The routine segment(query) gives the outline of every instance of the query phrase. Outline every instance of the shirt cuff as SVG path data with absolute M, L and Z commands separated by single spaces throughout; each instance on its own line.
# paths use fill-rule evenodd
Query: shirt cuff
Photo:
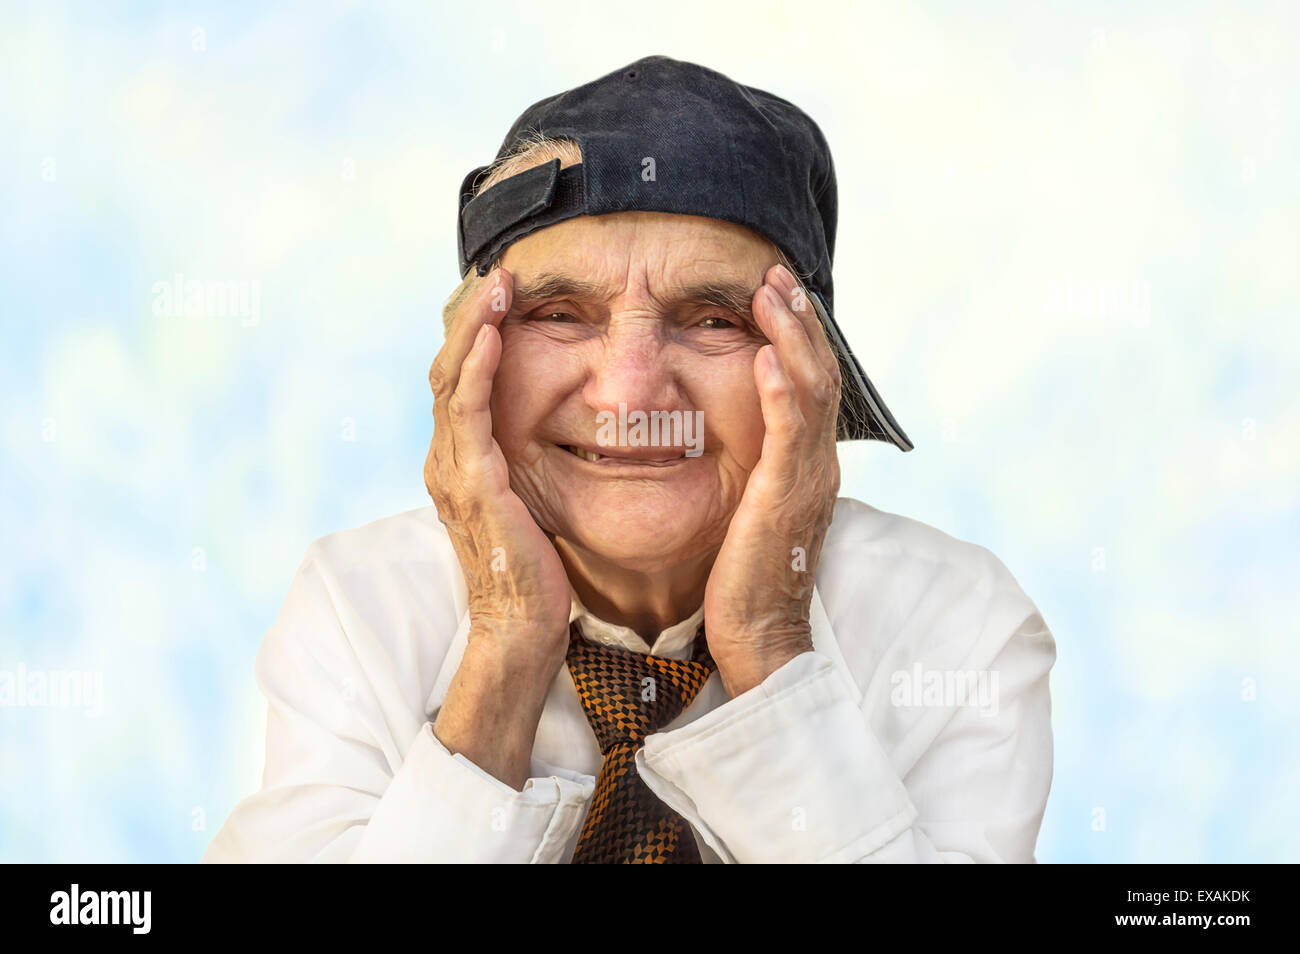
M 560 863 L 569 857 L 579 834 L 596 780 L 590 776 L 529 778 L 521 791 L 516 791 L 459 754 L 452 755 L 434 734 L 432 725 L 426 721 L 368 823 L 351 862 L 460 863 Z
M 882 847 L 911 826 L 918 815 L 902 783 L 854 699 L 846 677 L 825 654 L 811 650 L 792 659 L 758 685 L 685 726 L 648 736 L 635 758 L 638 772 L 654 793 L 691 823 L 725 863 L 854 862 Z

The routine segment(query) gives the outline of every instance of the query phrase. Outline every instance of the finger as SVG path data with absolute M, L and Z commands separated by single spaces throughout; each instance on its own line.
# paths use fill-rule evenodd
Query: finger
M 499 325 L 509 308 L 513 287 L 512 274 L 499 266 L 466 303 L 453 320 L 445 341 L 434 361 L 430 371 L 430 384 L 434 395 L 435 441 L 439 441 L 439 430 L 450 439 L 450 422 L 447 417 L 447 403 L 459 384 L 462 365 L 474 343 L 479 329 L 485 324 Z
M 504 489 L 496 484 L 502 476 L 496 467 L 498 452 L 493 436 L 490 403 L 494 376 L 502 353 L 499 332 L 489 324 L 483 324 L 463 364 L 457 389 L 448 402 L 448 417 L 452 431 L 452 446 L 455 463 L 468 484 L 481 486 L 491 494 Z
M 799 387 L 800 399 L 807 399 L 819 409 L 818 418 L 823 416 L 828 406 L 833 403 L 836 391 L 834 380 L 821 363 L 805 328 L 786 304 L 777 290 L 765 283 L 756 294 L 755 318 L 776 349 L 782 368 Z
M 765 429 L 761 459 L 774 467 L 777 473 L 793 474 L 796 469 L 798 447 L 806 425 L 799 405 L 796 386 L 783 366 L 776 349 L 772 344 L 760 348 L 755 360 L 755 377 Z
M 512 275 L 498 266 L 487 278 L 454 316 L 448 329 L 444 343 L 437 356 L 430 371 L 430 380 L 436 396 L 442 390 L 447 398 L 456 390 L 461 365 L 468 354 L 482 325 L 488 323 L 499 326 L 510 306 L 513 288 Z
M 823 367 L 836 379 L 840 375 L 839 364 L 831 349 L 826 330 L 808 293 L 797 281 L 787 268 L 778 264 L 766 272 L 765 280 L 779 291 L 790 309 L 803 326 Z

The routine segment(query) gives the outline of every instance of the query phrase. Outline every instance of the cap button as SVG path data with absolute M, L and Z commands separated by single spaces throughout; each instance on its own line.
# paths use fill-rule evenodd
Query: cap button
M 636 79 L 638 75 L 638 71 L 635 69 L 630 69 L 625 74 L 625 78 L 631 80 Z

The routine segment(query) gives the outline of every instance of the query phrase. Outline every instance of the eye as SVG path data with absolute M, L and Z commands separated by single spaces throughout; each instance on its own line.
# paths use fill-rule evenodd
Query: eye
M 699 326 L 710 329 L 723 329 L 740 327 L 739 325 L 731 319 L 720 316 L 709 316 L 700 321 Z
M 576 323 L 579 319 L 570 313 L 560 312 L 544 312 L 536 315 L 532 320 L 563 323 Z

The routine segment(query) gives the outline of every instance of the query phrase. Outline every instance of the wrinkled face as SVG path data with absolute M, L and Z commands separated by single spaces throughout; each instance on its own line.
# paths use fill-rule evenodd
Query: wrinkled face
M 707 218 L 646 211 L 573 218 L 522 238 L 507 249 L 500 262 L 515 278 L 514 300 L 501 326 L 503 351 L 491 398 L 494 432 L 509 465 L 512 485 L 543 529 L 621 566 L 649 571 L 669 567 L 720 545 L 761 449 L 764 430 L 753 368 L 757 350 L 766 342 L 750 312 L 752 297 L 778 256 L 770 244 L 745 227 Z

